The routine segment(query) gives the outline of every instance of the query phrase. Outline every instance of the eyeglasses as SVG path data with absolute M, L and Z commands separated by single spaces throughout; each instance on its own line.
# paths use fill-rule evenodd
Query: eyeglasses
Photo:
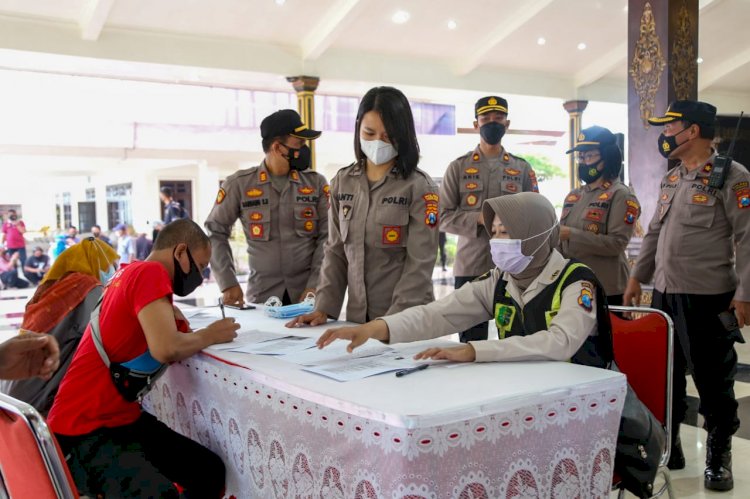
M 596 151 L 587 151 L 589 152 L 578 153 L 578 156 L 579 160 L 583 160 L 584 162 L 588 162 L 590 161 L 599 159 L 601 156 L 600 152 Z

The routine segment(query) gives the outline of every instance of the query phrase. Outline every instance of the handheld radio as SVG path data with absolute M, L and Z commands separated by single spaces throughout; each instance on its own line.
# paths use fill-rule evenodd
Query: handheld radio
M 708 178 L 708 186 L 714 188 L 721 189 L 723 186 L 728 176 L 732 161 L 732 154 L 736 141 L 744 111 L 740 113 L 733 138 L 725 155 L 717 155 L 713 163 L 713 167 Z

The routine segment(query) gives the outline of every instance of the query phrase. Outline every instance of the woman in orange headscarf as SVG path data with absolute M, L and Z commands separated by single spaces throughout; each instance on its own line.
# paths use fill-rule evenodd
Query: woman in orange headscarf
M 14 381 L 5 386 L 5 392 L 32 405 L 41 413 L 46 415 L 52 404 L 60 382 L 68 367 L 89 320 L 90 315 L 103 292 L 103 286 L 115 271 L 118 255 L 109 245 L 93 238 L 88 238 L 64 251 L 55 261 L 26 307 L 20 334 L 48 333 L 56 338 L 60 347 L 60 367 L 49 380 L 31 379 Z

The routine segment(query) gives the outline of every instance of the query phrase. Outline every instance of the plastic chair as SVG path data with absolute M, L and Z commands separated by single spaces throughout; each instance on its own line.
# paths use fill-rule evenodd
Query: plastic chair
M 618 367 L 627 377 L 627 381 L 639 398 L 648 408 L 664 428 L 666 436 L 657 476 L 661 473 L 666 483 L 650 497 L 659 497 L 666 491 L 670 498 L 675 497 L 667 464 L 671 452 L 672 388 L 673 364 L 673 340 L 674 328 L 672 319 L 664 312 L 653 308 L 637 307 L 609 306 L 615 360 Z M 619 313 L 631 313 L 633 318 L 629 320 L 621 317 Z M 620 486 L 618 498 L 624 497 L 625 490 Z
M 0 473 L 9 497 L 44 499 L 50 498 L 75 499 L 79 496 L 64 458 L 55 438 L 39 413 L 30 405 L 0 393 Z

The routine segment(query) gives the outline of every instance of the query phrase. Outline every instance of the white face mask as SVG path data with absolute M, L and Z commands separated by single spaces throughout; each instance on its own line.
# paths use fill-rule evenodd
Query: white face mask
M 360 139 L 361 149 L 367 158 L 375 165 L 381 165 L 386 163 L 398 155 L 396 148 L 392 144 L 379 140 L 366 140 Z
M 500 270 L 508 272 L 511 274 L 518 274 L 522 272 L 526 269 L 533 259 L 533 255 L 547 242 L 553 230 L 557 225 L 557 221 L 551 228 L 541 233 L 522 240 L 520 239 L 490 239 L 490 249 L 493 262 Z M 522 254 L 522 242 L 544 235 L 548 235 L 537 248 L 529 256 Z

